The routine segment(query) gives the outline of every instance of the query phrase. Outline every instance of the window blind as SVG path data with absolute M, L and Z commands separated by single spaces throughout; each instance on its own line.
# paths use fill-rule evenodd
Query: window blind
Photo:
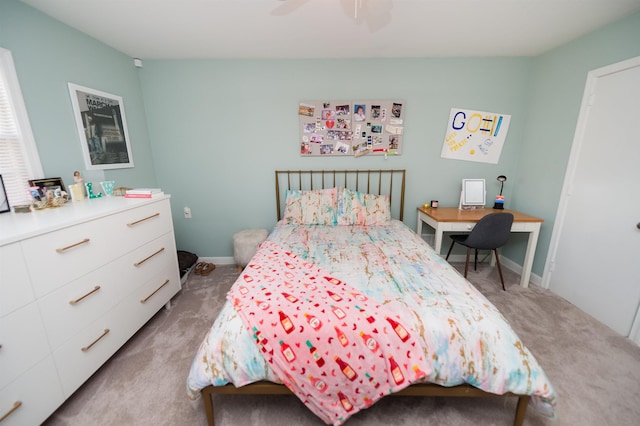
M 21 121 L 26 123 L 21 126 L 20 114 L 26 115 L 10 52 L 4 49 L 0 49 L 0 170 L 9 202 L 11 206 L 29 203 L 28 188 L 28 180 L 34 177 L 33 169 L 42 171 L 36 151 L 30 155 L 28 151 L 30 141 L 35 151 L 35 144 L 32 140 L 31 132 L 26 118 Z M 27 129 L 22 130 L 26 124 Z M 29 137 L 24 137 L 26 132 Z

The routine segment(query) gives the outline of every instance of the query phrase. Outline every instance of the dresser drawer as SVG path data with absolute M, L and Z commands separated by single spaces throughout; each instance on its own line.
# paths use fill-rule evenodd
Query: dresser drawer
M 118 318 L 118 313 L 112 310 L 87 326 L 54 351 L 53 355 L 62 386 L 64 396 L 68 397 L 123 345 L 136 328 L 126 323 L 125 318 Z
M 0 389 L 47 356 L 50 350 L 46 334 L 36 304 L 32 303 L 0 319 Z
M 29 278 L 20 243 L 15 243 L 0 247 L 0 318 L 35 299 L 34 297 Z
M 170 299 L 170 294 L 175 294 L 179 288 L 179 280 L 174 279 L 164 286 L 145 303 L 141 303 L 142 298 L 138 299 L 139 294 L 131 294 L 111 311 L 101 317 L 73 337 L 54 352 L 54 358 L 61 380 L 63 392 L 66 398 L 70 395 L 83 383 L 106 361 L 143 325 L 154 315 L 163 304 Z M 158 283 L 155 278 L 156 288 L 161 286 L 164 281 Z M 167 299 L 162 303 L 158 302 L 164 298 Z
M 54 357 L 60 376 L 65 397 L 70 395 L 146 322 L 165 303 L 179 290 L 180 285 L 173 233 L 171 232 L 134 251 L 126 260 L 136 260 L 129 263 L 124 282 L 127 290 L 115 307 L 91 323 L 83 323 L 84 327 L 60 346 L 54 349 Z M 165 286 L 161 286 L 168 277 L 169 281 Z M 140 302 L 148 297 L 145 303 Z M 156 294 L 151 295 L 157 288 Z
M 49 356 L 6 387 L 0 389 L 0 417 L 8 415 L 2 422 L 2 426 L 20 426 L 41 424 L 64 400 L 57 376 L 53 359 Z
M 132 292 L 160 270 L 166 269 L 169 264 L 174 265 L 173 260 L 176 256 L 173 234 L 170 232 L 132 251 L 104 266 L 41 298 L 38 302 L 52 348 L 56 349 L 85 326 L 109 311 Z
M 125 211 L 111 217 L 109 226 L 112 233 L 112 241 L 117 243 L 120 253 L 128 251 L 173 230 L 172 218 L 169 200 L 165 199 L 139 207 Z
M 142 286 L 134 291 L 125 303 L 129 305 L 129 309 L 133 314 L 132 320 L 137 321 L 139 328 L 143 325 L 175 295 L 180 289 L 180 279 L 176 269 L 172 266 L 167 268 L 149 280 Z
M 23 247 L 27 259 L 36 297 L 40 297 L 79 277 L 88 273 L 126 253 L 146 242 L 172 230 L 171 217 L 168 199 L 127 210 L 92 221 L 83 223 L 23 241 Z

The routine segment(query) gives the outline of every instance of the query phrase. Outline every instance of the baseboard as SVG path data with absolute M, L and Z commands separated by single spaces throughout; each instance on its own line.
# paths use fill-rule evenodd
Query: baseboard
M 501 265 L 505 268 L 510 270 L 520 275 L 522 274 L 522 266 L 514 262 L 510 259 L 503 256 L 500 256 Z M 460 255 L 451 255 L 449 258 L 449 262 L 464 263 L 466 260 L 466 254 Z M 540 286 L 543 278 L 531 272 L 530 279 L 530 283 Z M 483 260 L 485 255 L 489 252 L 483 251 L 479 253 L 479 260 Z M 473 257 L 471 257 L 469 262 L 473 262 Z M 443 258 L 447 255 L 443 254 L 442 256 Z M 489 259 L 486 260 L 488 263 Z
M 233 257 L 229 256 L 230 257 L 199 257 L 198 260 L 199 261 L 205 262 L 212 263 L 216 265 L 235 265 L 235 261 Z
M 521 275 L 522 273 L 522 266 L 514 262 L 510 259 L 503 256 L 500 256 L 501 265 Z M 540 286 L 542 285 L 542 277 L 532 272 L 530 275 L 530 283 Z

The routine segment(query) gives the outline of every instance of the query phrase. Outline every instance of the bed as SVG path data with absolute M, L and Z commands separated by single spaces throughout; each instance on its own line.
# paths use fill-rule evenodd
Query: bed
M 277 219 L 274 229 L 229 292 L 225 305 L 197 350 L 187 380 L 187 393 L 192 400 L 202 397 L 209 424 L 214 425 L 212 394 L 295 394 L 327 424 L 342 424 L 352 415 L 386 396 L 512 397 L 518 400 L 513 424 L 522 425 L 529 404 L 550 418 L 555 415 L 556 394 L 544 371 L 495 307 L 403 222 L 406 170 L 287 170 L 275 172 Z M 273 330 L 257 329 L 268 325 L 256 316 L 268 313 L 276 318 L 275 305 L 290 313 L 295 307 L 292 301 L 302 304 L 325 323 L 324 331 L 315 330 L 306 312 L 307 324 L 295 314 L 297 325 L 287 332 L 284 322 L 272 321 Z M 387 382 L 374 390 L 370 385 L 375 382 L 365 369 L 382 363 L 376 374 L 388 374 Z M 361 323 L 338 320 L 331 316 L 329 307 L 341 306 Z M 331 363 L 331 356 L 344 348 L 354 369 L 344 369 L 339 356 L 333 357 L 337 364 Z M 285 340 L 299 333 L 311 351 L 309 356 L 303 344 L 287 346 Z M 390 339 L 383 350 L 396 351 L 397 364 L 390 352 L 370 354 L 382 347 L 386 337 Z M 391 333 L 398 321 L 406 326 L 405 335 Z M 318 369 L 320 353 L 314 345 L 323 351 L 328 363 Z M 352 346 L 341 348 L 333 329 Z M 367 347 L 366 337 L 373 335 L 381 344 Z M 328 283 L 340 284 L 335 289 L 343 298 L 328 291 Z M 354 330 L 346 338 L 335 325 Z M 320 371 L 328 371 L 322 383 L 315 387 Z M 343 404 L 322 400 L 330 396 Z M 245 294 L 250 282 L 255 293 Z M 351 389 L 353 393 L 345 395 L 340 390 Z M 281 336 L 269 334 L 277 328 Z M 307 356 L 306 364 L 295 364 Z M 410 342 L 412 352 L 404 352 Z M 309 280 L 320 285 L 310 287 Z M 268 305 L 263 294 L 269 294 Z

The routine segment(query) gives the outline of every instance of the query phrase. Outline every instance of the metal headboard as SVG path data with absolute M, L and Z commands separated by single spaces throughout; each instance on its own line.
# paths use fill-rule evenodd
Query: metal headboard
M 379 195 L 388 195 L 390 199 L 392 217 L 403 220 L 406 170 L 402 169 L 396 170 L 389 170 L 382 169 L 378 170 L 275 170 L 277 217 L 278 222 L 282 218 L 287 190 L 308 190 L 346 187 L 352 190 Z

